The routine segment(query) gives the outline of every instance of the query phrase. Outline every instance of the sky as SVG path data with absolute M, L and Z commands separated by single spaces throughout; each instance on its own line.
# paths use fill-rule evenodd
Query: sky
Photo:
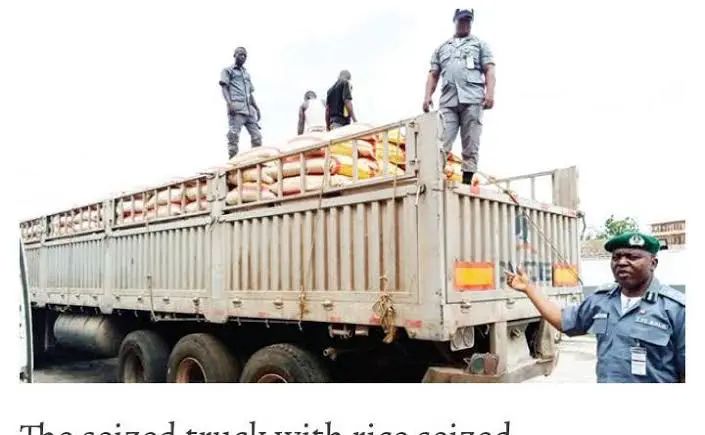
M 643 225 L 660 220 L 685 218 L 686 204 L 674 191 L 686 190 L 684 178 L 697 175 L 681 165 L 685 154 L 697 144 L 696 113 L 699 107 L 687 82 L 696 72 L 674 66 L 686 63 L 691 52 L 687 45 L 693 15 L 673 2 L 476 1 L 462 4 L 440 0 L 411 6 L 399 1 L 357 1 L 338 7 L 322 1 L 286 3 L 217 1 L 201 2 L 91 2 L 87 1 L 17 2 L 0 19 L 5 45 L 1 85 L 4 144 L 18 153 L 12 161 L 12 182 L 23 185 L 14 210 L 21 219 L 80 205 L 123 191 L 195 173 L 226 161 L 227 114 L 218 83 L 221 70 L 232 63 L 233 49 L 241 44 L 249 50 L 248 64 L 262 113 L 264 144 L 273 145 L 296 135 L 297 109 L 308 88 L 322 96 L 343 68 L 351 71 L 358 121 L 377 125 L 420 114 L 430 53 L 453 33 L 452 13 L 456 7 L 475 7 L 476 17 L 472 32 L 492 46 L 497 66 L 496 108 L 486 112 L 480 151 L 480 170 L 501 177 L 575 165 L 579 166 L 581 207 L 590 225 L 598 226 L 611 214 L 634 217 Z M 249 150 L 249 137 L 243 128 L 240 150 Z

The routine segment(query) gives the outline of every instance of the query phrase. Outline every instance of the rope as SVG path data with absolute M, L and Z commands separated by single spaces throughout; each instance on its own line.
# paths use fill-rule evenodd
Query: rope
M 317 239 L 316 234 L 316 229 L 322 214 L 322 205 L 325 187 L 327 182 L 329 182 L 331 177 L 330 170 L 327 171 L 324 168 L 324 178 L 319 191 L 317 208 L 316 209 L 316 217 L 313 224 L 312 233 L 312 245 L 309 254 L 308 263 L 308 267 L 306 271 L 302 276 L 299 285 L 299 292 L 300 292 L 298 300 L 299 306 L 299 322 L 303 321 L 305 314 L 309 313 L 306 303 L 307 300 L 306 295 L 305 283 L 310 279 L 313 271 L 313 257 L 316 247 L 316 243 Z M 328 144 L 327 153 L 328 159 L 324 159 L 324 165 L 328 165 L 330 161 L 330 146 L 333 142 L 332 141 Z M 328 173 L 328 178 L 326 181 L 325 176 L 326 172 Z
M 388 279 L 386 275 L 382 275 L 380 278 L 381 289 L 380 287 L 380 295 L 377 301 L 373 306 L 373 311 L 376 316 L 380 318 L 380 324 L 385 334 L 383 341 L 384 343 L 389 344 L 394 341 L 396 334 L 396 327 L 395 322 L 396 312 L 393 305 L 393 300 L 391 296 L 387 291 Z
M 389 278 L 384 270 L 380 277 L 380 290 L 378 300 L 373 304 L 372 311 L 380 320 L 380 324 L 385 334 L 383 342 L 387 344 L 391 343 L 395 340 L 397 328 L 395 324 L 396 312 L 393 299 L 388 290 Z M 313 269 L 313 257 L 316 247 L 317 239 L 316 229 L 322 214 L 322 206 L 326 179 L 319 190 L 317 210 L 317 215 L 314 221 L 312 246 L 309 255 L 307 269 L 299 285 L 300 290 L 299 301 L 299 318 L 301 322 L 308 311 L 306 307 L 306 295 L 305 282 L 310 280 Z M 515 193 L 499 184 L 496 178 L 477 170 L 477 174 L 482 176 L 504 193 L 520 208 L 520 212 L 537 232 L 542 240 L 550 247 L 554 255 L 561 261 L 565 263 L 565 257 L 537 224 L 533 221 L 520 204 Z M 393 191 L 391 203 L 393 225 L 397 224 L 397 208 L 396 203 L 398 174 L 395 169 L 393 176 Z M 577 272 L 570 269 L 582 286 L 582 280 Z M 444 173 L 447 156 L 444 152 L 443 170 Z M 330 147 L 328 153 L 330 159 Z M 332 140 L 328 146 L 332 145 Z M 391 161 L 386 164 L 391 165 Z
M 380 294 L 378 299 L 372 307 L 373 312 L 380 320 L 380 324 L 385 334 L 383 341 L 388 344 L 394 341 L 396 336 L 395 313 L 392 296 L 387 292 L 388 278 L 384 271 L 380 277 Z M 310 280 L 314 265 L 313 257 L 316 247 L 317 238 L 316 231 L 318 220 L 322 218 L 322 206 L 324 191 L 326 184 L 325 179 L 319 191 L 316 213 L 317 215 L 314 224 L 311 250 L 309 254 L 307 269 L 299 284 L 300 288 L 299 303 L 299 321 L 303 321 L 304 316 L 308 312 L 306 306 L 306 295 L 305 282 Z M 391 203 L 393 226 L 397 221 L 397 210 L 396 203 L 398 172 L 394 169 L 393 178 L 393 191 Z M 386 162 L 388 169 L 391 162 Z M 330 157 L 330 147 L 327 155 Z M 352 170 L 358 171 L 357 166 Z M 333 144 L 332 140 L 328 146 Z
M 504 193 L 520 208 L 520 212 L 532 226 L 543 240 L 551 249 L 554 255 L 562 262 L 567 264 L 566 258 L 562 254 L 549 238 L 545 234 L 542 230 L 531 218 L 521 206 L 515 193 L 507 188 L 500 185 L 495 177 L 486 174 L 477 170 L 477 174 L 481 175 L 493 185 L 499 188 Z M 577 272 L 571 268 L 571 272 L 582 286 L 583 285 L 583 281 Z
M 520 208 L 520 212 L 534 228 L 543 240 L 551 249 L 554 255 L 562 262 L 567 263 L 564 257 L 558 249 L 548 238 L 541 229 L 526 213 L 521 206 L 515 193 L 500 185 L 495 177 L 484 173 L 480 171 L 476 171 L 476 174 L 483 176 L 486 179 L 493 185 L 497 187 L 505 194 Z M 442 140 L 444 128 L 443 117 L 440 111 L 438 111 L 438 119 L 439 125 L 437 138 L 439 149 L 440 147 L 443 157 L 442 168 L 440 169 L 444 172 L 450 152 L 446 153 L 443 149 L 442 144 Z M 581 285 L 583 285 L 582 280 L 577 272 L 571 269 L 571 271 Z
M 387 289 L 389 280 L 385 271 L 380 277 L 380 294 L 372 309 L 374 313 L 380 320 L 380 324 L 385 332 L 384 343 L 389 344 L 393 342 L 396 336 L 397 329 L 395 324 L 396 312 L 393 305 L 393 300 Z M 393 184 L 393 191 L 391 203 L 392 209 L 392 225 L 397 225 L 397 215 L 396 196 L 397 192 L 397 171 L 394 169 Z M 393 163 L 387 162 L 388 166 Z

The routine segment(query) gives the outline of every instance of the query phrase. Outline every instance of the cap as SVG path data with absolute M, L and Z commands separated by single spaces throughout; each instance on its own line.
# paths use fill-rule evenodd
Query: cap
M 469 19 L 472 21 L 474 17 L 474 10 L 472 9 L 456 9 L 454 15 L 453 21 L 456 21 L 460 19 Z
M 623 248 L 640 249 L 655 254 L 660 250 L 660 244 L 659 240 L 652 236 L 638 232 L 625 232 L 614 237 L 607 241 L 604 247 L 606 251 L 611 252 L 617 249 Z

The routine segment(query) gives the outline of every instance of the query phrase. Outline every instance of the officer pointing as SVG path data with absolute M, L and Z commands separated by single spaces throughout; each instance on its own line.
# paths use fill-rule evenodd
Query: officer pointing
M 495 77 L 495 63 L 492 51 L 487 43 L 470 34 L 471 25 L 474 19 L 474 11 L 456 9 L 454 16 L 456 31 L 455 36 L 445 42 L 433 52 L 427 81 L 423 106 L 424 112 L 428 112 L 432 104 L 432 96 L 435 91 L 440 77 L 444 77 L 439 104 L 439 112 L 443 121 L 443 149 L 446 154 L 450 153 L 459 129 L 461 134 L 463 183 L 470 184 L 478 165 L 480 140 L 483 124 L 482 120 L 484 110 L 494 107 Z
M 653 237 L 637 232 L 628 232 L 610 239 L 605 245 L 605 249 L 612 253 L 611 266 L 615 282 L 600 287 L 580 304 L 562 309 L 542 294 L 529 280 L 523 270 L 516 274 L 506 271 L 508 284 L 514 289 L 526 294 L 544 318 L 553 326 L 569 336 L 595 334 L 597 339 L 597 362 L 596 373 L 598 382 L 639 383 L 670 383 L 685 382 L 685 295 L 661 283 L 653 275 L 659 261 L 656 255 L 660 248 L 659 241 Z

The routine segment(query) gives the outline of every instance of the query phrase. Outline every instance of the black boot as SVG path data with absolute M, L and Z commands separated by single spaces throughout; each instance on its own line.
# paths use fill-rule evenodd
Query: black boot
M 474 173 L 472 172 L 463 172 L 462 177 L 462 183 L 465 184 L 470 185 L 472 182 L 473 177 Z

